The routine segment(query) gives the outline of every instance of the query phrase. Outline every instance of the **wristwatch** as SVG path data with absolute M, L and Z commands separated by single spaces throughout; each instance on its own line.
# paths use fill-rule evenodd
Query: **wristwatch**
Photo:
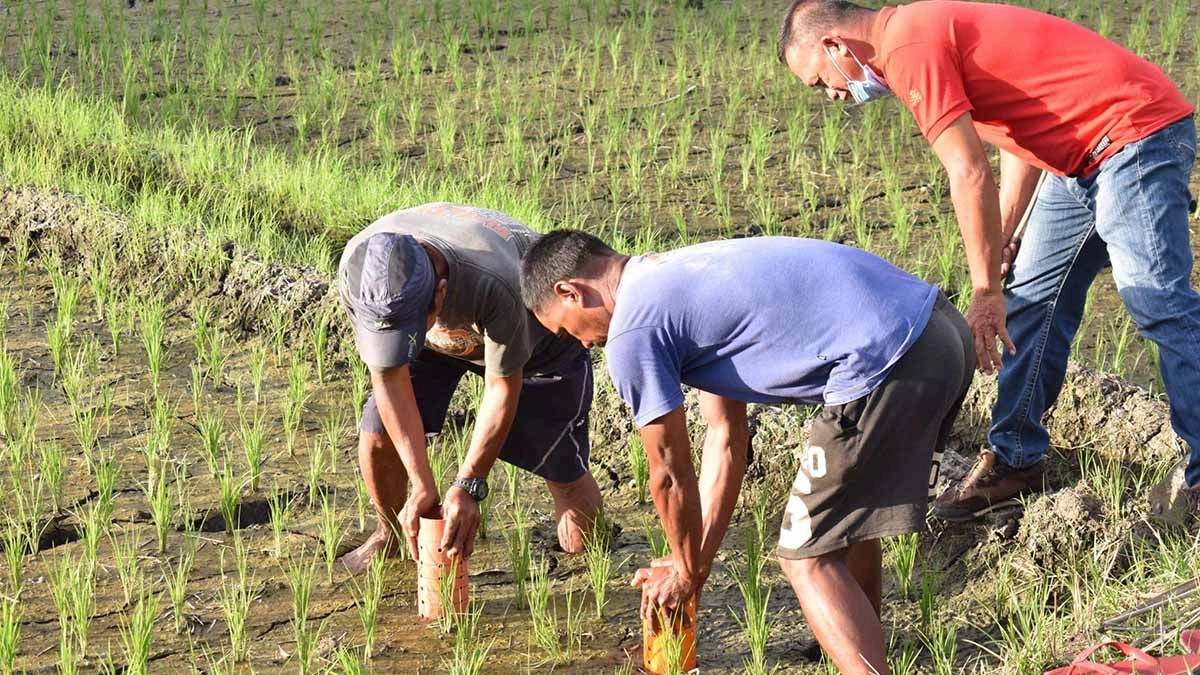
M 489 490 L 486 480 L 482 478 L 466 477 L 457 477 L 452 481 L 451 485 L 460 488 L 469 494 L 476 502 L 480 502 L 488 496 Z

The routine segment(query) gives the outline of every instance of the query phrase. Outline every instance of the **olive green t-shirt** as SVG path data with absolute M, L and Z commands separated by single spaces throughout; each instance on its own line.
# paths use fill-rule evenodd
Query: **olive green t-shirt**
M 432 203 L 394 212 L 381 218 L 353 237 L 345 246 L 348 251 L 380 232 L 407 234 L 436 248 L 445 258 L 448 265 L 447 295 L 435 326 L 426 333 L 425 348 L 484 367 L 487 372 L 506 377 L 522 370 L 526 375 L 554 373 L 584 351 L 579 342 L 569 337 L 558 337 L 549 333 L 526 308 L 522 300 L 519 281 L 521 258 L 539 235 L 512 217 L 494 210 L 448 203 Z

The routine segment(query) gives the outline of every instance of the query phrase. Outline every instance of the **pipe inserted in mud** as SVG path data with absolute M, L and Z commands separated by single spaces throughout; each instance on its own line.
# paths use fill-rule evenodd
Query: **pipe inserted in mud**
M 418 549 L 419 558 L 418 567 L 417 594 L 419 618 L 423 621 L 439 621 L 445 613 L 444 599 L 451 600 L 455 615 L 466 612 L 468 600 L 467 561 L 460 556 L 453 559 L 446 555 L 441 546 L 445 523 L 442 517 L 441 508 L 437 507 L 428 517 L 421 517 L 419 522 Z M 443 586 L 449 582 L 454 586 L 448 591 Z
M 681 672 L 690 673 L 697 668 L 696 647 L 696 601 L 694 595 L 684 604 L 682 612 L 678 613 L 663 627 L 656 633 L 649 621 L 643 621 L 643 658 L 645 671 L 653 675 L 664 675 Z M 672 568 L 667 566 L 649 568 L 650 579 L 642 587 L 644 596 L 648 591 L 651 582 L 656 581 L 669 574 Z

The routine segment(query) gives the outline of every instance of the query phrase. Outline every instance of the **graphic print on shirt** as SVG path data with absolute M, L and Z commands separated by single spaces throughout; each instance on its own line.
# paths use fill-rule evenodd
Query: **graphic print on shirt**
M 448 327 L 439 320 L 426 334 L 426 347 L 436 352 L 449 356 L 466 360 L 477 360 L 483 358 L 484 344 L 483 336 L 475 326 L 465 327 Z

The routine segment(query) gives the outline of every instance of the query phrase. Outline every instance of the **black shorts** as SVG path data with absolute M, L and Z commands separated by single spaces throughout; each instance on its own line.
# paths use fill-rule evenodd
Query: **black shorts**
M 499 456 L 503 460 L 553 482 L 572 482 L 588 472 L 589 452 L 589 416 L 593 394 L 592 366 L 589 353 L 583 352 L 580 357 L 556 374 L 531 376 L 524 379 L 513 424 Z M 425 349 L 410 365 L 413 387 L 425 433 L 434 434 L 441 432 L 453 395 L 462 376 L 469 371 L 482 377 L 484 368 Z M 359 432 L 387 434 L 372 395 L 364 406 Z
M 804 559 L 843 549 L 854 543 L 924 530 L 929 497 L 937 479 L 940 457 L 971 382 L 975 365 L 974 343 L 964 317 L 941 295 L 922 335 L 898 361 L 882 384 L 865 397 L 842 405 L 825 406 L 814 422 L 785 510 L 777 552 L 782 559 Z

